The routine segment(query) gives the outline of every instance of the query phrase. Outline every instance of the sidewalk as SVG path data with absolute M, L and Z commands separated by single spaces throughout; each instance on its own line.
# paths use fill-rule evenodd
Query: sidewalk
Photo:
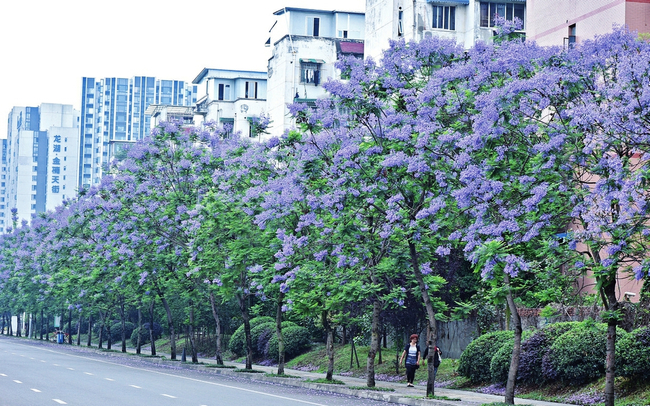
M 408 387 L 403 383 L 376 381 L 376 387 L 395 389 L 391 392 L 356 389 L 367 385 L 365 378 L 357 378 L 348 376 L 334 375 L 334 379 L 342 381 L 345 385 L 313 383 L 304 381 L 324 378 L 324 373 L 309 372 L 285 368 L 285 374 L 300 377 L 298 378 L 277 378 L 258 373 L 249 373 L 235 372 L 231 369 L 225 368 L 215 368 L 185 363 L 181 364 L 184 368 L 196 370 L 209 370 L 214 373 L 234 376 L 238 378 L 269 382 L 278 384 L 332 392 L 362 398 L 384 401 L 399 404 L 417 406 L 477 406 L 487 403 L 504 401 L 504 396 L 498 396 L 467 391 L 443 388 L 435 388 L 435 395 L 461 400 L 449 400 L 425 399 L 426 387 L 419 385 Z M 547 406 L 576 406 L 566 404 L 519 398 L 515 398 L 515 404 L 520 405 Z M 275 374 L 278 367 L 264 366 L 253 364 L 253 369 Z M 224 364 L 244 369 L 246 364 L 225 361 Z M 210 364 L 217 364 L 214 359 L 199 358 L 199 363 Z M 176 357 L 181 360 L 182 349 Z M 169 360 L 170 354 L 162 354 Z M 153 358 L 149 358 L 155 362 L 159 360 Z M 129 348 L 129 352 L 136 351 Z M 186 358 L 191 360 L 191 356 Z

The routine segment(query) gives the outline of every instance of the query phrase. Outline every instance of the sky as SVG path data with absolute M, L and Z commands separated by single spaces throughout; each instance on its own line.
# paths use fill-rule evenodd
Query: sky
M 263 45 L 269 37 L 269 30 L 278 17 L 272 13 L 284 7 L 296 7 L 348 11 L 364 11 L 366 0 L 328 0 L 323 2 L 312 0 L 185 0 L 176 2 L 144 0 L 114 0 L 107 2 L 80 0 L 34 0 L 30 1 L 3 1 L 0 8 L 0 115 L 3 119 L 0 128 L 0 138 L 6 138 L 6 119 L 14 106 L 37 106 L 43 103 L 70 104 L 80 109 L 81 77 L 114 77 L 153 76 L 163 79 L 192 81 L 205 67 L 226 69 L 264 71 L 271 51 Z

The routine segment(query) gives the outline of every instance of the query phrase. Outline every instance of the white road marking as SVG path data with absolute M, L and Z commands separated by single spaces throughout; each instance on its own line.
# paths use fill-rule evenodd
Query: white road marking
M 233 389 L 245 392 L 254 393 L 261 395 L 280 399 L 284 399 L 300 403 L 318 406 L 327 406 L 322 404 L 302 400 L 284 396 L 271 394 L 264 392 L 231 385 L 222 384 L 173 374 L 137 367 L 129 366 L 113 362 L 99 360 L 92 358 L 81 356 L 44 348 L 35 348 L 27 344 L 16 344 L 31 347 L 29 348 L 34 349 L 81 359 L 101 363 L 118 366 L 128 369 L 143 371 L 155 374 L 177 378 L 195 382 L 205 383 L 204 384 Z M 131 384 L 130 386 L 140 389 L 141 388 Z
M 51 399 L 54 401 L 60 404 L 68 404 L 62 400 L 58 399 Z
M 69 370 L 75 370 L 72 368 L 66 368 Z
M 58 364 L 52 364 L 55 366 L 61 366 Z
M 105 380 L 112 381 L 114 381 L 114 379 L 109 378 L 105 378 Z
M 33 388 L 31 388 L 31 390 L 37 393 L 40 393 L 41 391 L 37 389 Z
M 22 382 L 18 380 L 13 380 L 15 383 L 22 384 Z
M 129 385 L 129 386 L 134 388 L 141 389 L 141 387 L 134 385 Z
M 35 358 L 31 357 L 30 358 L 31 360 L 35 360 Z
M 42 360 L 40 360 L 41 362 L 45 363 L 48 361 Z
M 8 375 L 1 373 L 0 372 L 0 376 L 2 376 L 6 377 Z
M 88 372 L 84 372 L 84 374 L 91 375 L 95 375 L 93 374 Z
M 178 398 L 176 397 L 171 395 L 165 394 L 160 394 L 163 396 L 171 398 Z

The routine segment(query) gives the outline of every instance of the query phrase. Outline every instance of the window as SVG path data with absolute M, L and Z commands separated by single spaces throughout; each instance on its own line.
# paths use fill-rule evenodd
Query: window
M 245 98 L 254 99 L 258 98 L 257 97 L 258 83 L 256 82 L 251 82 L 247 81 L 246 83 L 245 81 Z
M 224 84 L 219 84 L 218 87 L 218 100 L 230 100 L 230 85 Z
M 432 28 L 450 30 L 455 31 L 455 6 L 433 6 L 433 11 Z
M 320 82 L 320 64 L 311 62 L 301 62 L 301 83 L 312 83 L 318 86 Z
M 507 18 L 505 20 L 513 21 L 517 17 L 524 25 L 525 23 L 524 14 L 525 16 L 524 4 L 503 3 L 491 2 L 481 2 L 480 7 L 480 27 L 495 27 L 495 17 L 496 15 Z
M 36 208 L 36 204 L 32 204 L 31 207 L 32 210 L 35 210 Z
M 576 24 L 573 24 L 568 27 L 568 37 L 566 40 L 567 44 L 566 46 L 570 48 L 574 47 L 576 43 Z
M 318 37 L 319 35 L 320 18 L 316 17 L 307 17 L 307 35 L 311 36 Z
M 403 36 L 404 31 L 403 30 L 403 12 L 401 8 L 401 6 L 398 12 L 398 36 Z

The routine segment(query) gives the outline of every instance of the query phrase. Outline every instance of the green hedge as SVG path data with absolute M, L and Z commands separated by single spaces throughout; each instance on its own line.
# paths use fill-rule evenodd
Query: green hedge
M 526 384 L 542 384 L 545 380 L 542 369 L 543 358 L 557 338 L 571 329 L 579 325 L 579 322 L 561 322 L 546 325 L 540 330 L 536 332 L 522 344 L 522 350 L 518 372 L 517 379 Z
M 245 338 L 244 325 L 242 324 L 232 335 L 228 345 L 228 349 L 237 356 L 241 356 L 246 355 L 246 343 Z M 251 332 L 257 326 L 264 323 L 274 323 L 274 319 L 267 316 L 257 317 L 250 320 L 249 325 L 250 323 Z M 255 347 L 255 344 L 252 345 Z
M 294 325 L 282 329 L 282 333 L 285 346 L 285 360 L 290 359 L 300 354 L 310 347 L 310 334 L 308 329 L 303 327 Z M 277 362 L 279 359 L 277 334 L 272 334 L 269 340 L 267 354 L 268 358 Z
M 490 376 L 492 381 L 503 383 L 507 382 L 508 375 L 514 346 L 514 332 L 512 338 L 508 340 L 495 352 L 490 361 Z M 522 343 L 533 335 L 532 331 L 528 330 L 522 331 Z
M 254 357 L 267 357 L 269 339 L 276 334 L 276 324 L 274 320 L 273 322 L 262 323 L 251 329 L 251 338 Z M 296 326 L 296 324 L 290 321 L 283 321 L 281 326 L 283 330 L 288 327 Z
M 506 343 L 513 340 L 514 335 L 514 331 L 499 331 L 482 335 L 471 342 L 463 352 L 459 360 L 458 369 L 458 373 L 467 378 L 474 383 L 492 381 L 490 367 L 492 358 L 501 348 Z
M 551 346 L 543 361 L 543 374 L 549 380 L 559 380 L 571 384 L 581 384 L 592 381 L 605 375 L 607 325 L 590 321 L 582 323 L 558 337 Z M 617 327 L 617 338 L 622 339 L 628 334 L 623 330 Z
M 617 337 L 616 350 L 616 371 L 617 375 L 625 377 L 646 380 L 650 379 L 650 327 L 646 326 L 635 330 L 623 337 Z

